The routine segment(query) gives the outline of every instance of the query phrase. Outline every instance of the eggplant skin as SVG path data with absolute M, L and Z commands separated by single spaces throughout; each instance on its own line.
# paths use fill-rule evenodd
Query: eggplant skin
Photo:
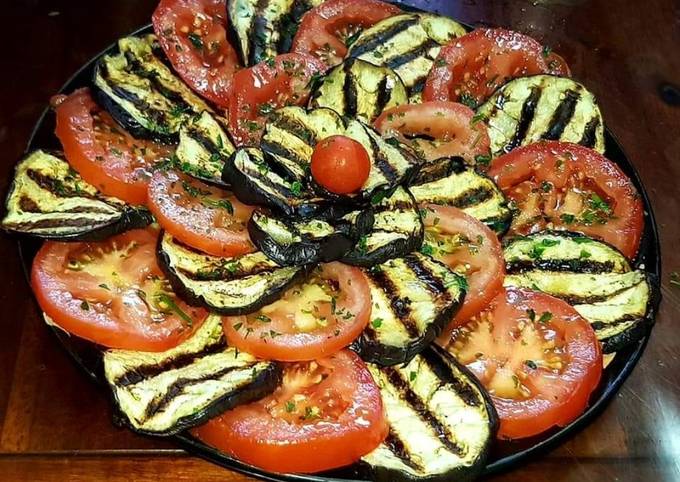
M 114 235 L 130 230 L 143 228 L 154 222 L 154 218 L 146 208 L 140 207 L 128 207 L 123 212 L 118 221 L 107 226 L 103 226 L 90 232 L 77 235 L 63 236 L 59 237 L 53 236 L 38 236 L 47 239 L 57 241 L 83 241 L 92 242 L 105 240 Z
M 279 243 L 255 218 L 259 215 L 254 213 L 248 224 L 248 229 L 251 240 L 266 256 L 281 266 L 300 266 L 319 262 L 327 263 L 340 259 L 352 249 L 361 236 L 369 232 L 373 225 L 374 219 L 372 210 L 368 209 L 357 214 L 353 223 L 345 219 L 330 222 L 326 225 L 333 229 L 332 233 L 315 237 L 305 232 L 300 232 L 296 225 L 305 224 L 303 220 L 301 223 L 289 222 L 281 218 L 273 218 L 265 214 L 258 214 L 269 219 L 269 223 L 262 223 L 265 227 L 272 222 L 276 222 L 287 229 L 296 239 L 289 244 Z M 311 220 L 308 224 L 312 224 L 323 221 L 318 220 Z
M 226 395 L 203 410 L 186 417 L 180 418 L 172 429 L 162 432 L 142 430 L 134 427 L 129 421 L 126 415 L 119 409 L 120 405 L 114 390 L 111 390 L 111 398 L 114 406 L 113 421 L 116 426 L 123 426 L 141 435 L 162 436 L 171 436 L 193 427 L 200 425 L 205 422 L 220 415 L 226 411 L 241 405 L 257 401 L 273 393 L 282 382 L 282 367 L 277 363 L 272 363 L 269 368 L 259 373 L 252 381 L 248 389 L 240 390 Z

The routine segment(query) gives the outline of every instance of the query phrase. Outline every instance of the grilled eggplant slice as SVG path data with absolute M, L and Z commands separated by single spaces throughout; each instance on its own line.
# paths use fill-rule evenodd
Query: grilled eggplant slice
M 366 123 L 372 123 L 385 109 L 408 103 L 408 96 L 405 86 L 399 77 L 392 69 L 382 66 L 377 66 L 365 61 L 357 59 L 349 59 L 331 70 L 313 92 L 310 101 L 310 108 L 328 107 L 347 117 L 357 118 Z
M 122 125 L 135 137 L 152 139 L 160 142 L 173 143 L 177 141 L 181 125 L 189 120 L 205 111 L 211 112 L 222 125 L 227 126 L 226 120 L 214 114 L 208 105 L 176 76 L 159 56 L 159 50 L 154 48 L 157 39 L 153 34 L 141 37 L 131 36 L 118 40 L 119 53 L 114 55 L 105 55 L 98 62 L 94 72 L 94 92 L 101 105 Z
M 512 80 L 497 90 L 477 111 L 477 115 L 488 124 L 492 154 L 498 156 L 508 152 L 515 148 L 532 143 L 542 139 L 578 143 L 604 154 L 604 126 L 602 116 L 594 95 L 582 85 L 571 79 L 545 75 L 538 75 Z
M 348 58 L 358 58 L 376 65 L 385 66 L 395 71 L 402 80 L 411 95 L 417 98 L 422 91 L 425 80 L 442 46 L 450 41 L 467 33 L 463 26 L 451 19 L 433 14 L 417 13 L 409 13 L 388 18 L 363 31 L 349 49 Z
M 419 167 L 419 160 L 400 145 L 385 141 L 375 129 L 355 119 L 350 120 L 346 126 L 341 116 L 330 109 L 322 108 L 306 111 L 299 107 L 285 107 L 274 112 L 262 140 L 262 149 L 267 155 L 269 161 L 267 178 L 270 184 L 298 185 L 297 201 L 290 194 L 290 188 L 281 190 L 277 188 L 278 195 L 268 194 L 261 197 L 271 197 L 274 201 L 265 205 L 273 205 L 287 213 L 300 214 L 300 210 L 289 202 L 299 204 L 301 198 L 313 196 L 312 191 L 317 192 L 322 198 L 346 205 L 365 203 L 378 193 L 390 192 L 398 185 L 410 179 Z M 326 137 L 339 134 L 345 135 L 352 138 L 363 145 L 369 156 L 371 167 L 367 181 L 358 193 L 346 196 L 341 196 L 328 192 L 314 182 L 308 172 L 315 144 Z M 236 190 L 236 182 L 232 179 L 232 184 Z
M 463 159 L 458 157 L 440 159 L 424 164 L 412 182 L 409 188 L 418 203 L 430 203 L 448 206 L 453 206 L 460 209 L 484 223 L 499 234 L 505 233 L 511 224 L 512 218 L 512 213 L 502 192 L 491 179 L 478 172 L 473 168 L 466 165 Z
M 419 253 L 412 253 L 402 258 L 390 260 L 365 271 L 369 284 L 373 303 L 372 320 L 362 334 L 351 347 L 366 361 L 386 366 L 407 363 L 416 355 L 426 349 L 455 314 L 462 303 L 465 295 L 465 280 L 442 263 Z
M 498 417 L 491 401 L 485 390 L 470 372 L 456 362 L 452 356 L 440 348 L 435 346 L 418 355 L 403 367 L 381 367 L 369 364 L 369 369 L 380 389 L 390 429 L 386 440 L 372 452 L 362 458 L 362 464 L 375 482 L 408 482 L 425 481 L 429 482 L 468 481 L 475 479 L 483 469 L 498 427 Z
M 384 262 L 390 259 L 402 257 L 415 250 L 419 250 L 423 242 L 424 228 L 416 203 L 411 193 L 402 187 L 398 187 L 392 195 L 383 199 L 377 204 L 373 206 L 374 221 L 372 229 L 364 236 L 360 238 L 356 246 L 341 259 L 345 263 L 358 266 L 370 267 Z
M 105 376 L 124 421 L 134 430 L 141 433 L 155 435 L 173 435 L 185 429 L 198 425 L 219 414 L 238 405 L 257 400 L 273 392 L 280 382 L 282 369 L 274 362 L 257 360 L 252 356 L 227 346 L 219 316 L 211 314 L 192 337 L 173 349 L 161 353 L 140 352 L 121 350 L 108 350 L 103 356 Z
M 276 216 L 259 211 L 254 211 L 248 225 L 249 234 L 252 241 L 267 257 L 282 266 L 299 266 L 324 262 L 329 262 L 339 259 L 351 250 L 360 237 L 369 232 L 373 224 L 373 213 L 371 209 L 357 212 L 335 221 L 328 221 L 321 219 L 295 220 L 289 220 L 281 216 Z
M 506 285 L 522 287 L 542 291 L 562 299 L 571 304 L 592 325 L 605 353 L 611 353 L 641 338 L 653 321 L 649 314 L 652 303 L 651 285 L 644 271 L 632 269 L 626 258 L 616 249 L 606 244 L 575 233 L 550 231 L 545 231 L 525 237 L 512 238 L 506 245 L 504 251 L 507 267 Z
M 216 313 L 227 315 L 236 315 L 249 314 L 278 299 L 288 287 L 306 275 L 307 267 L 282 267 L 270 260 L 261 251 L 231 258 L 211 256 L 192 249 L 180 243 L 167 233 L 160 235 L 157 253 L 159 263 L 169 280 L 174 291 L 189 303 L 199 306 L 204 306 Z
M 224 167 L 222 178 L 224 182 L 230 184 L 232 190 L 238 199 L 246 204 L 257 205 L 274 208 L 287 215 L 305 218 L 317 217 L 324 218 L 333 218 L 341 216 L 350 210 L 313 194 L 303 185 L 301 181 L 293 180 L 286 174 L 281 172 L 280 164 L 274 161 L 271 156 L 266 156 L 261 149 L 254 147 L 237 149 L 228 160 Z
M 129 229 L 144 227 L 152 222 L 152 215 L 142 206 L 131 206 L 118 199 L 102 195 L 95 187 L 85 182 L 59 154 L 35 150 L 17 164 L 13 180 L 6 202 L 6 213 L 0 225 L 6 231 L 59 241 L 97 241 Z
M 234 146 L 222 126 L 211 113 L 204 111 L 198 116 L 189 119 L 181 125 L 179 133 L 179 143 L 175 153 L 179 163 L 179 167 L 183 172 L 199 179 L 215 185 L 226 187 L 221 177 L 225 162 L 235 150 Z
M 236 40 L 235 44 L 245 66 L 251 66 L 282 53 L 288 52 L 300 21 L 305 12 L 323 2 L 323 0 L 227 0 L 227 6 L 230 25 Z

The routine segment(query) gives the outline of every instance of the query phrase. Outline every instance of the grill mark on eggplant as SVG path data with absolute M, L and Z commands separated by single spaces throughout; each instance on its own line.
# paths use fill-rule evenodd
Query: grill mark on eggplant
M 440 46 L 437 42 L 430 38 L 429 37 L 426 41 L 412 49 L 390 59 L 385 62 L 386 66 L 394 70 L 424 55 L 431 49 Z
M 159 79 L 159 75 L 155 72 L 147 70 L 143 64 L 130 52 L 126 52 L 125 56 L 131 68 L 126 70 L 133 74 L 146 79 L 151 83 L 153 89 L 159 93 L 162 96 L 172 102 L 177 104 L 180 110 L 185 111 L 193 111 L 192 106 L 183 98 L 181 94 L 165 86 Z
M 536 108 L 542 93 L 541 87 L 533 87 L 530 94 L 526 99 L 522 107 L 520 117 L 518 121 L 515 133 L 513 137 L 507 145 L 503 149 L 506 153 L 521 145 L 525 138 L 528 130 L 534 118 Z
M 597 130 L 600 125 L 600 119 L 598 116 L 594 116 L 586 125 L 582 136 L 578 143 L 584 146 L 591 148 L 595 147 L 596 141 L 596 136 Z
M 351 54 L 352 57 L 358 57 L 375 50 L 379 47 L 385 44 L 393 37 L 418 23 L 419 19 L 416 17 L 411 17 L 390 26 L 390 27 L 379 32 L 370 37 L 366 37 L 360 45 L 354 44 Z
M 108 205 L 107 203 L 96 196 L 81 190 L 72 189 L 66 185 L 59 179 L 55 179 L 42 173 L 42 172 L 32 169 L 27 169 L 26 172 L 27 177 L 36 183 L 40 188 L 49 192 L 57 197 L 63 198 L 78 197 L 90 199 L 104 203 Z
M 472 386 L 463 382 L 457 377 L 454 374 L 446 362 L 442 363 L 441 357 L 433 350 L 428 349 L 419 354 L 421 358 L 433 373 L 441 380 L 452 387 L 466 405 L 473 407 L 479 407 L 483 405 L 484 401 L 478 392 L 474 390 Z
M 613 292 L 601 295 L 584 296 L 568 295 L 557 293 L 548 293 L 555 297 L 561 299 L 571 305 L 593 304 L 606 301 L 624 292 L 637 286 L 640 283 L 629 286 L 625 286 Z
M 380 204 L 373 207 L 374 215 L 380 213 L 390 211 L 399 211 L 404 212 L 409 211 L 414 209 L 414 203 L 402 200 L 398 200 L 390 203 Z
M 376 101 L 373 106 L 373 110 L 372 117 L 377 117 L 385 108 L 385 107 L 389 102 L 391 98 L 392 93 L 392 89 L 388 85 L 388 76 L 384 75 L 378 85 L 378 95 Z
M 215 143 L 200 130 L 195 128 L 193 129 L 189 129 L 188 132 L 189 136 L 197 142 L 202 148 L 211 153 L 219 153 L 220 150 Z
M 418 134 L 402 133 L 403 137 L 410 140 L 418 139 L 433 142 L 438 140 L 436 138 L 426 134 Z
M 182 393 L 187 387 L 201 383 L 209 379 L 217 379 L 233 371 L 243 369 L 248 369 L 247 366 L 230 366 L 222 369 L 214 373 L 207 373 L 197 378 L 179 378 L 170 385 L 164 395 L 154 398 L 147 406 L 144 413 L 142 421 L 146 421 L 157 413 L 163 410 L 174 398 Z
M 415 322 L 410 317 L 411 313 L 410 306 L 411 300 L 407 297 L 403 298 L 399 296 L 399 292 L 397 287 L 393 281 L 383 270 L 378 269 L 376 270 L 366 271 L 370 279 L 381 289 L 388 299 L 393 312 L 401 322 L 409 336 L 413 338 L 419 337 L 421 334 Z
M 278 268 L 265 263 L 260 263 L 249 268 L 247 272 L 243 271 L 231 271 L 225 266 L 216 266 L 215 269 L 208 272 L 192 271 L 181 268 L 176 268 L 177 272 L 194 281 L 222 281 L 227 282 L 251 276 L 263 274 L 277 270 Z
M 451 296 L 440 278 L 434 275 L 434 274 L 428 267 L 421 263 L 419 261 L 415 256 L 410 255 L 403 258 L 405 264 L 416 276 L 420 282 L 424 284 L 430 292 L 437 298 L 442 298 L 447 303 L 451 300 Z
M 34 213 L 43 213 L 38 205 L 34 200 L 29 197 L 25 195 L 21 195 L 19 202 L 19 207 L 23 212 Z
M 297 152 L 294 151 L 279 143 L 268 141 L 266 137 L 262 139 L 260 147 L 269 154 L 283 157 L 283 158 L 291 160 L 303 169 L 307 169 L 309 165 L 308 161 L 300 157 Z M 282 168 L 286 173 L 286 177 L 290 177 L 291 173 L 287 169 L 282 167 Z
M 276 125 L 279 129 L 284 130 L 298 138 L 309 145 L 313 147 L 316 145 L 316 134 L 296 119 L 287 117 L 279 111 L 275 111 L 269 121 Z
M 493 192 L 487 186 L 481 185 L 483 186 L 478 186 L 463 192 L 459 196 L 454 199 L 450 200 L 450 204 L 456 208 L 463 209 L 477 205 L 493 197 Z
M 641 322 L 645 319 L 631 314 L 628 314 L 610 322 L 595 321 L 590 323 L 592 328 L 596 331 L 596 333 L 600 330 L 608 329 L 619 326 L 619 325 L 630 322 Z M 619 335 L 617 334 L 611 335 L 613 336 Z
M 103 219 L 99 221 L 98 220 L 86 217 L 82 218 L 70 218 L 66 219 L 62 218 L 43 219 L 33 222 L 9 223 L 5 223 L 5 227 L 10 227 L 16 230 L 46 229 L 53 228 L 69 228 L 92 227 L 98 227 L 112 222 L 112 219 Z
M 410 457 L 410 455 L 403 442 L 395 431 L 390 427 L 386 438 L 383 443 L 393 455 L 399 459 L 405 465 L 417 472 L 421 472 L 422 468 L 417 462 Z
M 382 151 L 375 140 L 370 134 L 368 136 L 373 154 L 374 162 L 385 178 L 390 184 L 394 184 L 398 176 L 396 170 L 389 162 L 389 160 Z
M 343 84 L 343 93 L 344 115 L 351 117 L 356 116 L 358 105 L 358 97 L 356 81 L 352 72 L 352 68 L 355 62 L 351 61 L 344 64 L 343 68 L 345 76 Z
M 416 186 L 439 180 L 454 174 L 459 174 L 463 172 L 467 169 L 463 158 L 458 156 L 450 158 L 443 158 L 423 164 L 410 185 Z
M 599 261 L 579 259 L 537 259 L 535 260 L 509 260 L 506 265 L 506 269 L 508 274 L 522 273 L 535 270 L 558 272 L 571 272 L 597 274 L 613 272 L 615 268 L 613 261 Z
M 167 371 L 180 369 L 191 365 L 201 358 L 221 352 L 227 348 L 227 344 L 225 338 L 221 337 L 217 342 L 203 347 L 199 351 L 186 353 L 183 353 L 176 357 L 168 359 L 156 364 L 142 365 L 120 375 L 113 381 L 114 385 L 125 387 L 139 383 L 145 380 L 153 378 Z
M 255 8 L 255 14 L 252 20 L 252 29 L 249 33 L 248 54 L 248 65 L 255 65 L 264 57 L 263 53 L 266 51 L 268 42 L 270 38 L 267 19 L 263 15 L 263 13 L 269 5 L 269 0 L 259 0 Z
M 545 132 L 541 137 L 541 138 L 549 140 L 559 140 L 574 114 L 577 104 L 581 98 L 581 94 L 574 90 L 569 90 L 565 92 L 565 97 L 556 108 Z
M 430 410 L 425 401 L 420 398 L 403 378 L 398 371 L 391 367 L 386 367 L 382 369 L 388 380 L 395 388 L 405 402 L 409 404 L 418 417 L 430 427 L 434 434 L 445 447 L 450 451 L 460 457 L 465 455 L 466 450 L 455 442 L 455 437 L 448 428 L 439 421 L 435 415 Z
M 146 100 L 142 99 L 132 92 L 131 92 L 115 83 L 107 82 L 109 87 L 114 95 L 133 104 L 136 109 L 142 112 L 157 125 L 165 127 L 167 119 L 164 111 L 152 107 Z

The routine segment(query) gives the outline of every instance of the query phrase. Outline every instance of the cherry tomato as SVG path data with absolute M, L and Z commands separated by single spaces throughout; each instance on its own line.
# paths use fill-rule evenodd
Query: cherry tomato
M 397 106 L 386 110 L 374 121 L 375 128 L 385 136 L 395 136 L 402 142 L 409 146 L 421 157 L 427 160 L 433 160 L 445 157 L 462 156 L 472 165 L 479 159 L 480 164 L 488 163 L 490 156 L 490 140 L 486 124 L 475 119 L 473 110 L 462 104 L 444 101 L 437 101 Z
M 347 54 L 347 43 L 362 30 L 370 27 L 384 19 L 401 13 L 400 8 L 378 0 L 327 0 L 304 15 L 294 39 L 292 47 L 293 52 L 313 55 L 322 61 L 329 67 L 339 64 Z
M 212 255 L 226 257 L 242 255 L 254 251 L 247 229 L 247 224 L 254 208 L 241 203 L 231 194 L 221 189 L 209 186 L 186 175 L 173 171 L 158 170 L 153 174 L 148 191 L 148 205 L 161 226 L 183 243 Z
M 288 361 L 298 361 L 311 360 L 332 354 L 347 346 L 361 333 L 368 323 L 371 311 L 370 290 L 365 277 L 359 268 L 347 266 L 337 262 L 322 265 L 305 283 L 289 289 L 281 299 L 247 316 L 223 317 L 223 324 L 226 335 L 231 345 L 261 358 Z
M 427 78 L 423 93 L 423 100 L 428 101 L 440 100 L 444 101 L 449 100 L 461 102 L 474 108 L 485 100 L 499 87 L 514 78 L 551 72 L 543 55 L 543 48 L 540 43 L 530 37 L 517 32 L 501 29 L 478 29 L 466 35 L 453 40 L 442 48 Z
M 55 98 L 53 102 L 56 106 L 56 134 L 61 142 L 68 162 L 82 177 L 85 181 L 95 186 L 104 194 L 116 197 L 133 204 L 143 204 L 146 200 L 146 191 L 154 164 L 171 156 L 172 148 L 149 141 L 135 139 L 113 120 L 109 114 L 98 107 L 93 100 L 88 89 L 80 89 L 68 96 Z
M 311 170 L 314 180 L 329 191 L 338 194 L 348 194 L 359 190 L 364 184 L 368 178 L 371 166 L 368 154 L 362 144 L 346 136 L 336 135 L 324 139 L 316 145 L 311 158 Z
M 599 343 L 590 324 L 565 302 L 543 293 L 509 288 L 503 290 L 494 298 L 486 311 L 454 330 L 448 348 L 458 360 L 469 368 L 489 391 L 500 418 L 499 437 L 513 439 L 529 437 L 543 432 L 555 426 L 566 426 L 584 412 L 591 394 L 598 385 L 602 371 L 602 356 Z
M 290 473 L 312 473 L 349 465 L 377 447 L 387 435 L 388 427 L 384 413 L 380 391 L 363 361 L 351 351 L 345 350 L 329 357 L 310 362 L 287 365 L 282 384 L 273 394 L 257 402 L 237 407 L 193 430 L 193 434 L 206 443 L 244 462 L 268 471 Z
M 187 84 L 199 94 L 218 105 L 224 107 L 228 106 L 228 88 L 239 65 L 237 53 L 227 40 L 227 23 L 226 2 L 222 0 L 161 0 L 152 16 L 154 30 L 165 53 L 174 69 Z
M 594 150 L 576 144 L 548 141 L 519 148 L 494 160 L 489 174 L 504 192 L 519 213 L 514 219 L 509 234 L 528 234 L 548 228 L 576 231 L 606 241 L 621 250 L 629 259 L 634 257 L 638 249 L 644 225 L 642 200 L 631 181 L 618 166 Z
M 421 212 L 425 214 L 424 220 L 425 228 L 425 238 L 423 249 L 436 259 L 441 261 L 466 278 L 468 286 L 463 304 L 449 325 L 443 332 L 439 339 L 445 343 L 449 339 L 451 330 L 464 323 L 484 309 L 502 288 L 505 274 L 505 264 L 501 245 L 495 233 L 482 223 L 457 208 L 430 204 L 420 205 Z
M 150 228 L 145 230 L 132 230 L 100 242 L 78 243 L 45 242 L 32 263 L 31 283 L 41 309 L 60 327 L 72 334 L 106 347 L 142 351 L 164 351 L 174 347 L 189 337 L 208 315 L 204 309 L 190 307 L 175 296 L 157 264 L 155 254 L 158 232 Z
M 240 71 L 235 75 L 229 92 L 228 111 L 229 130 L 237 146 L 248 145 L 258 145 L 263 132 L 268 114 L 277 108 L 292 105 L 304 105 L 309 97 L 311 77 L 324 69 L 323 63 L 310 55 L 290 53 L 281 55 Z

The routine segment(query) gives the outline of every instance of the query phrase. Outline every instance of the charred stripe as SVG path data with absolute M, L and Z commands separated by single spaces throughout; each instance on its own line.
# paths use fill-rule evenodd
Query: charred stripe
M 573 117 L 577 104 L 581 98 L 581 94 L 574 90 L 569 90 L 565 92 L 565 97 L 556 108 L 551 119 L 547 129 L 541 138 L 549 140 L 559 140 L 567 126 Z
M 581 138 L 578 143 L 586 147 L 593 148 L 596 143 L 597 130 L 600 126 L 600 120 L 599 116 L 595 116 L 585 126 L 583 134 Z
M 381 114 L 385 107 L 389 102 L 391 98 L 392 93 L 392 89 L 388 85 L 388 76 L 384 75 L 381 80 L 378 86 L 378 93 L 376 101 L 373 106 L 373 117 L 376 117 Z
M 416 276 L 419 281 L 424 284 L 427 288 L 437 299 L 442 298 L 448 303 L 451 299 L 450 294 L 439 277 L 435 276 L 433 272 L 426 266 L 419 261 L 417 257 L 410 255 L 403 258 L 405 264 Z
M 514 136 L 506 146 L 504 146 L 504 152 L 508 152 L 521 145 L 525 138 L 529 128 L 534 118 L 536 108 L 542 93 L 541 87 L 532 87 L 530 95 L 526 98 L 521 110 L 520 118 L 519 118 Z
M 409 452 L 397 433 L 390 426 L 388 434 L 383 443 L 388 450 L 405 465 L 417 472 L 421 471 L 422 467 L 412 458 L 410 456 Z
M 615 264 L 611 261 L 598 261 L 583 259 L 546 259 L 524 260 L 511 260 L 506 263 L 506 270 L 508 274 L 522 273 L 535 270 L 554 272 L 563 272 L 586 273 L 594 274 L 601 273 L 609 273 L 615 271 Z
M 417 24 L 419 21 L 418 17 L 407 17 L 401 22 L 393 24 L 388 28 L 376 33 L 372 36 L 364 38 L 362 44 L 354 44 L 351 53 L 352 57 L 358 57 L 375 50 L 379 47 L 384 45 L 392 38 L 398 34 Z
M 418 338 L 421 334 L 417 325 L 411 318 L 410 299 L 400 297 L 398 289 L 392 279 L 381 269 L 366 271 L 371 280 L 375 283 L 377 287 L 381 289 L 388 299 L 393 312 L 400 321 L 411 338 Z
M 351 61 L 345 63 L 343 67 L 345 77 L 343 85 L 343 93 L 344 113 L 346 116 L 353 117 L 356 115 L 358 107 L 358 97 L 356 81 L 352 72 L 352 67 L 355 63 Z
M 385 65 L 391 69 L 395 70 L 402 66 L 407 64 L 412 61 L 427 54 L 431 49 L 440 46 L 437 42 L 429 38 L 425 42 L 408 51 L 402 53 L 397 56 L 391 58 L 385 62 Z
M 443 359 L 433 350 L 429 349 L 424 351 L 420 354 L 421 358 L 432 372 L 442 381 L 452 386 L 452 387 L 464 402 L 467 405 L 473 407 L 479 407 L 484 405 L 484 401 L 480 394 L 469 384 L 463 383 L 452 371 L 447 362 L 442 363 Z

